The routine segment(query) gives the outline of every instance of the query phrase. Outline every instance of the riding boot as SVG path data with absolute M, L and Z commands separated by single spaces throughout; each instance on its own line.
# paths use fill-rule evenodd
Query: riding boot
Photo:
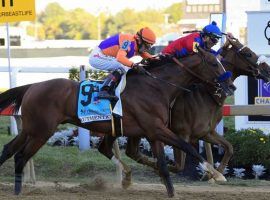
M 118 99 L 118 97 L 114 95 L 114 91 L 117 85 L 121 79 L 121 77 L 123 74 L 124 73 L 120 70 L 116 70 L 109 74 L 106 78 L 100 91 L 98 94 L 98 98 L 101 99 L 107 99 L 117 101 Z

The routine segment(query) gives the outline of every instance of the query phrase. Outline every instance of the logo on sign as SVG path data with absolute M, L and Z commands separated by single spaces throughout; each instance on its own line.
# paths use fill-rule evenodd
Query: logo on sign
M 6 5 L 6 1 L 8 2 L 8 0 L 4 0 L 2 0 L 2 7 L 5 7 Z M 10 7 L 13 7 L 14 3 L 13 5 L 13 0 L 9 0 L 9 3 Z
M 1 7 L 0 14 L 0 23 L 4 22 L 8 22 L 27 21 L 33 21 L 35 18 L 35 0 L 0 0 L 0 9 Z

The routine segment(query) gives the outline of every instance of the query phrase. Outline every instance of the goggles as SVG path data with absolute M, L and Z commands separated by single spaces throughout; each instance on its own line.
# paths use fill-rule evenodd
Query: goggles
M 153 44 L 143 41 L 143 43 L 147 49 L 151 48 Z
M 218 43 L 220 38 L 214 36 L 210 36 L 210 40 L 215 44 L 217 44 Z

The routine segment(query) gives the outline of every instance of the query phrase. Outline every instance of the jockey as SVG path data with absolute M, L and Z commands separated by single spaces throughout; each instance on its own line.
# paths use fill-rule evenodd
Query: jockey
M 91 53 L 89 58 L 89 62 L 92 67 L 103 70 L 108 70 L 113 71 L 104 81 L 104 83 L 98 95 L 98 98 L 103 99 L 116 99 L 116 97 L 110 94 L 113 90 L 118 82 L 121 80 L 121 76 L 125 73 L 131 68 L 134 68 L 137 72 L 144 73 L 145 71 L 143 67 L 138 64 L 131 61 L 128 59 L 136 55 L 139 55 L 143 58 L 152 58 L 152 55 L 147 52 L 156 41 L 156 35 L 150 28 L 146 27 L 140 29 L 135 35 L 129 34 L 118 34 L 106 39 L 99 44 Z
M 181 58 L 193 53 L 193 52 L 197 52 L 196 46 L 199 46 L 209 51 L 215 55 L 218 56 L 221 52 L 222 48 L 221 48 L 217 51 L 215 51 L 211 48 L 218 43 L 219 39 L 222 38 L 222 33 L 220 29 L 218 27 L 215 21 L 212 22 L 212 23 L 204 27 L 202 31 L 200 32 L 195 32 L 188 35 L 184 37 L 182 37 L 172 42 L 166 47 L 163 49 L 162 54 L 175 56 L 177 58 Z M 231 33 L 227 33 L 227 38 L 233 38 L 233 36 Z M 228 45 L 228 39 L 224 45 Z

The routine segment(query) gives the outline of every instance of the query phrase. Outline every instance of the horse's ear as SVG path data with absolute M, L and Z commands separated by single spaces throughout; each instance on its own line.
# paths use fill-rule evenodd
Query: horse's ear
M 239 41 L 237 38 L 227 38 L 227 39 L 231 45 L 235 45 L 240 42 Z

